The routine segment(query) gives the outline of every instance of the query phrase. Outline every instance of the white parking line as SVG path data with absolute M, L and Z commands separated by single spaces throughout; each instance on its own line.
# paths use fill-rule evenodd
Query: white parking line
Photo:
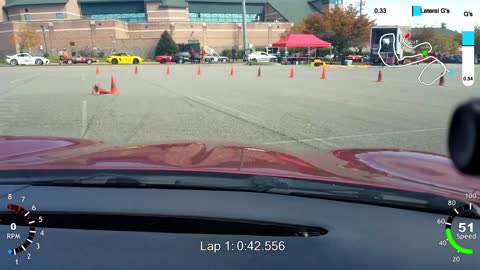
M 88 101 L 84 100 L 82 102 L 82 125 L 81 136 L 85 136 L 84 135 L 86 131 L 87 125 L 87 102 Z
M 267 144 L 285 144 L 301 142 L 320 141 L 324 143 L 326 143 L 326 141 L 324 140 L 337 139 L 352 138 L 363 137 L 382 136 L 387 135 L 406 134 L 413 133 L 426 132 L 431 131 L 444 130 L 447 128 L 431 128 L 427 129 L 420 129 L 403 131 L 385 132 L 379 133 L 361 134 L 353 135 L 337 136 L 318 138 L 301 139 L 297 140 L 290 140 L 284 141 L 270 142 L 264 143 Z

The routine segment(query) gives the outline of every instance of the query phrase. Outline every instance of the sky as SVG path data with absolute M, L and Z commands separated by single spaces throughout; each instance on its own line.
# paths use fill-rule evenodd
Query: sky
M 368 14 L 370 18 L 375 19 L 378 25 L 396 25 L 416 27 L 420 27 L 424 25 L 436 27 L 439 27 L 443 21 L 447 24 L 447 28 L 456 31 L 468 30 L 475 25 L 480 25 L 480 0 L 390 0 L 365 0 L 364 13 Z M 418 17 L 412 17 L 412 5 L 418 6 L 422 6 L 423 9 L 446 8 L 450 10 L 450 13 L 438 14 L 424 14 Z M 350 4 L 356 5 L 361 0 L 343 0 L 344 7 Z M 375 13 L 375 8 L 386 8 L 387 12 L 385 14 Z M 473 12 L 473 17 L 464 17 L 464 11 L 468 11 Z

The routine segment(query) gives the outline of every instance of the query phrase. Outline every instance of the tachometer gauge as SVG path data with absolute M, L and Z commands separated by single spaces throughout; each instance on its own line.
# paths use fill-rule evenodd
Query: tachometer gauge
M 444 235 L 445 237 L 439 244 L 452 250 L 452 256 L 450 260 L 453 263 L 458 263 L 470 256 L 480 252 L 479 248 L 479 239 L 476 232 L 480 225 L 480 219 L 469 219 L 464 217 L 468 215 L 478 211 L 478 206 L 472 203 L 466 203 L 456 208 L 457 201 L 449 199 L 448 204 L 453 207 L 450 215 L 446 218 L 442 218 L 437 221 L 438 224 L 444 225 Z
M 34 253 L 38 252 L 41 248 L 40 239 L 45 235 L 45 231 L 40 227 L 44 221 L 42 216 L 36 214 L 37 209 L 37 205 L 29 200 L 26 196 L 19 196 L 18 198 L 11 194 L 9 194 L 6 201 L 2 200 L 0 204 L 0 237 L 5 240 L 0 242 L 0 252 L 7 254 L 13 265 L 21 265 L 27 263 L 35 257 Z

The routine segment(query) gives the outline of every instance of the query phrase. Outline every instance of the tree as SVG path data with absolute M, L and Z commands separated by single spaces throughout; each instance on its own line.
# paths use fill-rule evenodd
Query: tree
M 425 42 L 431 42 L 434 36 L 434 31 L 432 27 L 430 26 L 422 26 L 424 27 L 414 29 L 411 34 L 411 38 L 410 38 L 414 45 L 416 45 Z M 420 46 L 415 49 L 415 53 L 419 53 L 426 49 L 428 49 L 428 46 Z
M 435 34 L 434 34 L 431 40 L 432 48 L 433 46 L 433 51 L 443 54 L 453 54 L 451 55 L 457 54 L 458 50 L 460 47 L 460 45 L 458 37 L 448 37 L 443 35 Z
M 162 34 L 160 39 L 156 47 L 155 52 L 156 55 L 172 55 L 176 53 L 178 49 L 176 44 L 171 37 L 171 36 L 168 31 L 164 31 Z
M 42 39 L 41 39 L 40 35 L 30 28 L 29 27 L 25 27 L 20 31 L 16 33 L 12 33 L 11 37 L 10 35 L 10 40 L 14 45 L 18 44 L 20 48 L 20 52 L 29 52 L 31 48 L 33 48 L 41 44 Z
M 478 25 L 475 27 L 474 40 L 475 46 L 474 51 L 475 49 L 476 57 L 479 58 L 480 56 L 480 27 Z
M 374 23 L 375 22 L 365 15 L 360 16 L 358 10 L 351 5 L 344 10 L 338 7 L 336 7 L 329 12 L 323 13 L 311 13 L 301 22 L 292 27 L 290 33 L 298 33 L 313 34 L 318 37 L 326 40 L 332 43 L 332 46 L 339 52 L 349 47 L 358 47 L 360 48 L 368 44 L 370 37 L 370 30 Z

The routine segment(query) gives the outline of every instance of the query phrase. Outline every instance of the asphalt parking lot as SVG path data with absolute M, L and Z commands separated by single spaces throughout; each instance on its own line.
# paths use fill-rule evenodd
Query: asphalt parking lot
M 477 87 L 466 88 L 461 84 L 461 65 L 448 65 L 454 70 L 454 74 L 446 78 L 447 86 L 423 86 L 416 79 L 424 65 L 411 66 L 398 69 L 381 68 L 384 82 L 376 83 L 379 67 L 355 68 L 326 68 L 328 80 L 320 80 L 322 69 L 305 66 L 295 66 L 295 78 L 289 78 L 291 66 L 262 66 L 262 77 L 257 77 L 258 66 L 235 65 L 234 76 L 230 76 L 231 65 L 202 65 L 202 75 L 198 76 L 198 65 L 170 65 L 171 75 L 166 74 L 167 65 L 138 65 L 139 74 L 134 74 L 135 65 L 118 66 L 100 65 L 100 74 L 96 76 L 95 65 L 56 66 L 0 67 L 0 135 L 15 135 L 56 136 L 104 140 L 110 144 L 143 144 L 176 140 L 216 140 L 276 145 L 286 149 L 297 151 L 319 149 L 376 147 L 417 149 L 446 154 L 446 137 L 449 118 L 456 104 L 478 93 Z M 92 86 L 95 82 L 110 90 L 110 79 L 113 74 L 120 95 L 90 95 Z M 433 78 L 442 71 L 438 65 L 434 65 L 424 74 Z

